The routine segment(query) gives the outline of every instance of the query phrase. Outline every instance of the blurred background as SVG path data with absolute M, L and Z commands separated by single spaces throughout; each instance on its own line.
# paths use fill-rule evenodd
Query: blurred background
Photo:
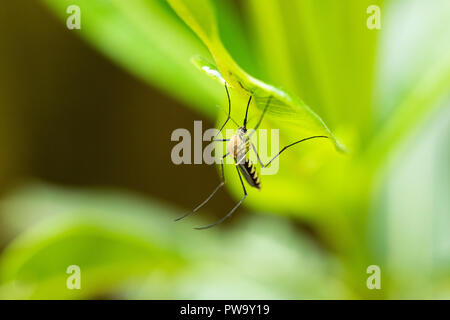
M 170 155 L 175 142 L 170 141 L 171 132 L 179 127 L 193 131 L 194 120 L 203 120 L 203 129 L 215 127 L 223 117 L 216 105 L 227 106 L 223 88 L 194 68 L 188 59 L 198 53 L 211 59 L 205 47 L 163 0 L 88 0 L 81 1 L 48 0 L 44 1 L 7 1 L 0 8 L 0 142 L 0 299 L 229 299 L 250 298 L 291 299 L 450 298 L 450 203 L 449 199 L 450 127 L 449 89 L 450 81 L 449 1 L 444 0 L 422 1 L 335 1 L 331 0 L 261 1 L 214 1 L 221 37 L 234 59 L 252 75 L 293 92 L 307 102 L 350 149 L 348 156 L 336 155 L 335 149 L 308 146 L 286 157 L 287 168 L 276 177 L 263 178 L 261 194 L 253 196 L 224 224 L 200 233 L 191 227 L 210 223 L 223 216 L 240 197 L 239 185 L 233 181 L 193 218 L 175 224 L 172 219 L 194 208 L 220 181 L 215 165 L 173 165 Z M 77 4 L 81 9 L 81 31 L 66 28 L 67 6 Z M 381 30 L 367 29 L 367 6 L 375 4 L 381 8 Z M 69 290 L 66 285 L 69 265 L 81 267 L 81 290 Z M 369 290 L 366 284 L 370 264 L 381 268 L 381 289 Z

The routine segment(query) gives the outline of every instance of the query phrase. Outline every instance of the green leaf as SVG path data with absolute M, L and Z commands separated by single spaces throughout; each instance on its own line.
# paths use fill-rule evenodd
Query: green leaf
M 209 62 L 204 58 L 198 55 L 199 56 L 194 56 L 191 60 L 191 61 L 196 67 L 207 75 L 211 78 L 218 81 L 221 85 L 225 85 L 226 83 L 225 79 L 222 76 L 219 71 L 218 71 L 216 66 Z
M 271 97 L 274 103 L 269 108 L 269 113 L 287 118 L 301 128 L 304 134 L 317 135 L 326 135 L 332 140 L 338 150 L 343 151 L 343 146 L 337 141 L 335 137 L 319 116 L 312 111 L 303 101 L 287 92 L 265 83 L 251 76 L 241 69 L 233 59 L 223 45 L 217 30 L 214 9 L 209 0 L 197 0 L 193 1 L 181 0 L 168 0 L 174 10 L 184 21 L 199 37 L 207 47 L 214 59 L 219 71 L 230 86 L 242 96 L 246 97 L 250 94 L 254 97 L 257 105 L 260 109 L 264 108 L 267 100 Z

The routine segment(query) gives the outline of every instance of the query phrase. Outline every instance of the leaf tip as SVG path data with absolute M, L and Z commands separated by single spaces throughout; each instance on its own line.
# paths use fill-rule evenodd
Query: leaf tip
M 216 66 L 206 60 L 206 59 L 199 55 L 194 55 L 190 60 L 196 67 L 210 77 L 218 81 L 223 85 L 225 85 L 226 81 L 218 70 Z
M 344 144 L 340 141 L 333 135 L 331 135 L 332 140 L 334 141 L 335 149 L 339 152 L 345 154 L 349 153 L 348 152 L 348 150 Z

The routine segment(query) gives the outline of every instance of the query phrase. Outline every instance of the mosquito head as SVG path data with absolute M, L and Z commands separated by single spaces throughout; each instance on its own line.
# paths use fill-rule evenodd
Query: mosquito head
M 246 128 L 242 126 L 243 127 L 239 127 L 237 131 L 238 134 L 242 135 L 246 133 L 247 131 L 247 129 Z

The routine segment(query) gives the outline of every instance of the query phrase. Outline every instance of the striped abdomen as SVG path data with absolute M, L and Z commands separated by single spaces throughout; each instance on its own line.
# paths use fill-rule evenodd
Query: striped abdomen
M 243 160 L 242 163 L 238 164 L 239 167 L 245 179 L 251 186 L 256 188 L 259 189 L 261 188 L 259 176 L 258 175 L 254 164 L 252 163 L 246 158 L 244 162 Z

